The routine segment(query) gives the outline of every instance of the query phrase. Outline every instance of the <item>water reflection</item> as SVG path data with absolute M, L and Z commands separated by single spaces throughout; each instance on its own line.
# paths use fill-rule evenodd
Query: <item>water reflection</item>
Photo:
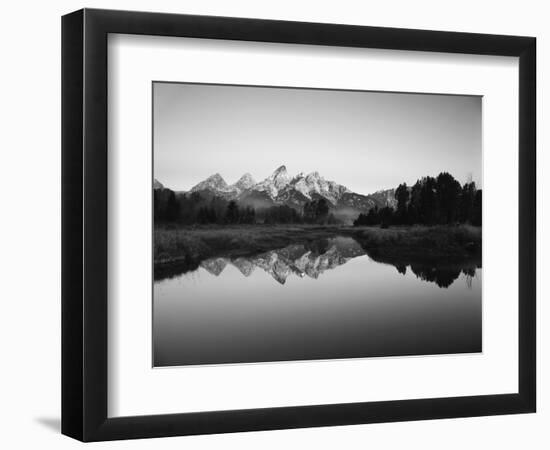
M 445 354 L 480 352 L 482 348 L 481 297 L 482 270 L 478 261 L 439 261 L 424 255 L 397 258 L 389 253 L 364 248 L 356 241 L 348 236 L 298 244 L 253 255 L 224 255 L 201 260 L 195 267 L 175 270 L 154 282 L 153 329 L 153 366 L 169 366 L 391 356 Z
M 171 267 L 155 270 L 155 280 L 158 281 L 196 271 L 200 267 L 213 276 L 219 277 L 229 265 L 235 267 L 245 277 L 250 277 L 255 270 L 263 270 L 279 283 L 284 285 L 290 277 L 317 279 L 325 273 L 345 264 L 352 259 L 366 255 L 373 261 L 394 266 L 399 274 L 406 275 L 409 269 L 420 280 L 436 284 L 439 288 L 449 288 L 463 273 L 467 286 L 471 287 L 472 280 L 476 274 L 476 269 L 481 267 L 481 257 L 460 258 L 450 261 L 446 258 L 432 258 L 422 255 L 396 256 L 377 249 L 366 249 L 352 237 L 339 236 L 334 238 L 322 239 L 305 243 L 296 244 L 248 256 L 223 256 L 208 258 L 191 267 Z

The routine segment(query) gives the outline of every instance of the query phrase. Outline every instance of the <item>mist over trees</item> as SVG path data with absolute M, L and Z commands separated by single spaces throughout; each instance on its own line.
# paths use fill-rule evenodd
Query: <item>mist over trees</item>
M 466 183 L 462 186 L 450 173 L 444 172 L 439 174 L 436 178 L 428 176 L 418 180 L 411 188 L 404 183 L 399 185 L 394 192 L 397 203 L 396 209 L 388 207 L 379 209 L 375 207 L 365 214 L 361 214 L 354 222 L 354 226 L 371 225 L 380 225 L 384 227 L 392 225 L 406 225 L 421 224 L 425 225 L 448 224 L 457 224 L 468 223 L 480 227 L 482 219 L 481 211 L 482 199 L 482 191 L 477 189 L 474 182 Z
M 444 172 L 435 177 L 427 176 L 420 179 L 412 186 L 403 183 L 396 187 L 394 195 L 396 202 L 395 208 L 388 206 L 380 208 L 376 206 L 365 213 L 361 213 L 354 222 L 354 226 L 370 226 L 379 225 L 384 228 L 393 225 L 410 225 L 469 224 L 481 226 L 482 191 L 472 182 L 461 185 L 450 173 Z M 297 224 L 339 224 L 332 211 L 330 203 L 323 197 L 306 202 L 301 210 L 285 205 L 279 205 L 263 208 L 256 208 L 217 196 L 195 192 L 183 194 L 177 194 L 169 189 L 154 189 L 154 217 L 155 223 L 190 225 L 197 224 Z
M 176 223 L 184 225 L 201 224 L 254 224 L 258 223 L 273 224 L 334 224 L 338 223 L 333 214 L 331 215 L 328 201 L 324 198 L 316 199 L 306 203 L 301 211 L 286 205 L 278 205 L 267 208 L 260 208 L 256 209 L 250 206 L 242 205 L 233 200 L 229 201 L 217 196 L 206 196 L 199 193 L 182 194 L 178 195 L 168 189 L 155 189 L 154 194 L 154 217 L 155 223 Z

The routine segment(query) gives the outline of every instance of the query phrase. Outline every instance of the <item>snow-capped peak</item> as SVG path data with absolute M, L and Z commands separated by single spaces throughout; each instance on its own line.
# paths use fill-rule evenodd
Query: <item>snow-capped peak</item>
M 301 172 L 293 177 L 289 176 L 285 165 L 281 165 L 269 176 L 258 184 L 249 173 L 245 173 L 237 182 L 229 186 L 219 173 L 214 174 L 192 188 L 191 191 L 196 191 L 209 190 L 220 194 L 227 198 L 228 195 L 233 197 L 238 196 L 248 191 L 258 191 L 263 192 L 276 202 L 286 201 L 285 199 L 291 198 L 293 190 L 299 192 L 304 197 L 311 200 L 315 194 L 328 199 L 332 204 L 336 204 L 344 193 L 350 192 L 347 188 L 332 181 L 325 180 L 317 171 L 312 172 L 305 175 Z
M 191 192 L 204 190 L 221 191 L 227 191 L 229 188 L 227 184 L 223 178 L 219 173 L 215 173 L 217 174 L 212 175 L 203 181 L 194 186 L 191 190 Z
M 316 180 L 323 179 L 319 174 L 317 171 L 316 171 L 309 173 L 306 177 L 307 180 L 312 180 L 312 181 Z
M 334 204 L 337 202 L 343 193 L 348 192 L 347 188 L 332 181 L 327 181 L 316 171 L 306 175 L 300 174 L 293 179 L 292 183 L 292 187 L 301 193 L 307 198 L 311 198 L 312 194 L 317 194 L 326 198 Z
M 255 186 L 255 189 L 267 192 L 273 199 L 277 196 L 280 190 L 287 186 L 290 182 L 290 176 L 289 176 L 285 165 L 283 165 L 278 168 L 267 178 L 263 181 L 259 183 Z
M 256 182 L 253 178 L 250 173 L 245 173 L 237 182 L 232 185 L 231 186 L 231 187 L 236 189 L 239 191 L 243 191 L 250 188 L 256 184 Z
M 285 165 L 282 165 L 273 172 L 269 179 L 274 180 L 286 181 L 286 182 L 290 181 L 290 177 L 289 176 Z

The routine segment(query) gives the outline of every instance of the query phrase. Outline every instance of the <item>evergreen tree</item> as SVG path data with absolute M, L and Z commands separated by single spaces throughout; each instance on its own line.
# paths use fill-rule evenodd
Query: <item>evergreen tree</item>
M 422 192 L 422 184 L 419 179 L 412 187 L 410 195 L 410 199 L 407 210 L 407 216 L 410 224 L 418 223 L 421 221 L 420 216 Z
M 303 218 L 305 222 L 310 223 L 327 223 L 330 210 L 329 205 L 327 199 L 321 198 L 307 202 L 306 202 L 303 208 Z
M 385 207 L 380 209 L 379 213 L 380 223 L 383 228 L 386 228 L 393 224 L 394 215 L 394 211 L 392 207 L 387 206 Z
M 237 204 L 234 200 L 233 200 L 228 203 L 225 216 L 226 223 L 233 224 L 238 223 L 239 219 L 239 208 Z
M 197 216 L 197 222 L 201 224 L 204 224 L 211 223 L 209 218 L 208 209 L 204 206 L 199 209 Z
M 353 224 L 355 226 L 371 226 L 375 225 L 380 224 L 380 217 L 378 208 L 379 207 L 375 206 L 369 210 L 367 214 L 360 214 Z
M 178 219 L 179 213 L 179 205 L 176 199 L 175 193 L 172 191 L 170 191 L 168 198 L 166 209 L 166 220 L 169 221 L 175 221 Z
M 315 221 L 316 217 L 316 206 L 315 201 L 310 201 L 312 202 L 307 202 L 304 204 L 303 211 L 303 215 L 304 221 L 309 222 L 307 223 L 312 223 Z
M 473 219 L 474 209 L 474 204 L 476 193 L 476 186 L 474 182 L 464 184 L 462 188 L 459 204 L 459 220 L 462 224 L 468 222 L 472 223 Z
M 482 224 L 482 190 L 477 190 L 476 193 L 474 200 L 472 219 L 471 221 L 473 225 L 477 226 L 481 226 Z
M 316 210 L 316 221 L 320 223 L 325 223 L 327 219 L 329 212 L 329 206 L 327 200 L 323 198 L 322 198 L 317 201 Z
M 161 220 L 162 220 L 162 214 L 160 200 L 160 195 L 161 189 L 155 189 L 153 192 L 153 201 L 154 221 L 157 222 Z
M 429 225 L 436 223 L 437 213 L 436 181 L 433 177 L 428 176 L 421 181 L 420 198 L 420 202 L 418 214 L 418 222 Z
M 395 192 L 395 197 L 397 201 L 397 211 L 396 218 L 399 223 L 405 224 L 408 222 L 407 211 L 409 200 L 410 195 L 409 190 L 406 183 L 401 183 L 398 187 Z
M 246 224 L 254 224 L 255 222 L 255 210 L 251 207 L 249 206 L 245 207 L 247 208 L 241 209 L 241 215 L 240 222 Z
M 439 174 L 436 180 L 435 190 L 436 194 L 436 222 L 442 224 L 454 224 L 458 219 L 459 200 L 462 189 L 460 185 L 453 176 L 446 172 L 444 172 Z

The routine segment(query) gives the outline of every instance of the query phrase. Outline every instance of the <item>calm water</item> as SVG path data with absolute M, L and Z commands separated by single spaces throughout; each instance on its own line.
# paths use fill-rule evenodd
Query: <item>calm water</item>
M 153 316 L 154 366 L 256 362 L 475 352 L 481 352 L 481 294 L 482 272 L 477 263 L 449 264 L 444 261 L 429 264 L 408 262 L 388 264 L 374 261 L 353 238 L 339 237 L 308 245 L 296 245 L 246 258 L 215 258 L 203 261 L 198 269 L 155 282 Z

